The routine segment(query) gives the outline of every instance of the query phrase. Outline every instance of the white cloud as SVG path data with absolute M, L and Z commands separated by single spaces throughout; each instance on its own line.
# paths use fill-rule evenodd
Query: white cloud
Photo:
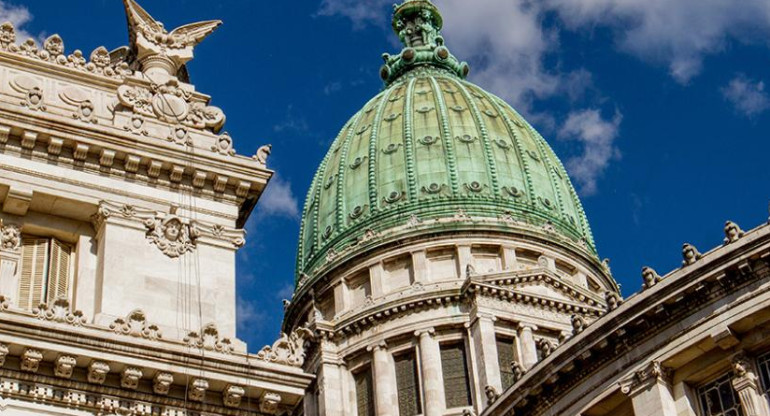
M 620 153 L 615 143 L 619 133 L 619 127 L 623 116 L 617 111 L 611 121 L 603 118 L 600 111 L 595 109 L 588 109 L 571 112 L 564 123 L 558 134 L 559 138 L 579 141 L 583 146 L 582 154 L 567 160 L 566 165 L 572 177 L 579 185 L 581 194 L 587 196 L 595 194 L 598 190 L 597 182 L 611 161 L 620 157 Z
M 765 90 L 765 85 L 763 81 L 756 81 L 749 79 L 740 74 L 730 81 L 729 84 L 721 89 L 722 94 L 725 99 L 733 105 L 736 111 L 750 118 L 770 109 L 770 97 Z
M 291 188 L 291 183 L 276 175 L 268 185 L 257 205 L 257 211 L 259 216 L 276 216 L 297 219 L 300 212 L 297 198 L 294 195 Z
M 256 326 L 261 327 L 260 322 L 263 322 L 267 316 L 264 312 L 260 311 L 256 302 L 247 300 L 239 296 L 238 295 L 236 305 L 236 319 L 238 331 L 247 332 L 253 332 Z
M 383 16 L 383 5 L 393 2 L 391 0 L 322 0 L 318 13 L 319 16 L 342 16 L 350 19 L 353 23 L 355 28 L 359 29 L 369 23 L 380 22 L 384 21 Z
M 20 43 L 29 38 L 33 38 L 37 39 L 37 37 L 33 36 L 22 27 L 33 19 L 33 16 L 27 8 L 23 6 L 17 6 L 0 0 L 0 23 L 9 22 L 13 24 L 16 30 L 17 39 L 17 43 Z
M 545 0 L 543 7 L 557 12 L 562 20 L 572 29 L 592 28 L 598 25 L 613 28 L 618 46 L 621 50 L 648 61 L 667 65 L 672 77 L 681 83 L 686 83 L 700 72 L 705 56 L 723 51 L 728 41 L 732 39 L 751 42 L 765 40 L 770 33 L 770 3 L 766 0 L 742 0 L 738 2 L 730 0 Z

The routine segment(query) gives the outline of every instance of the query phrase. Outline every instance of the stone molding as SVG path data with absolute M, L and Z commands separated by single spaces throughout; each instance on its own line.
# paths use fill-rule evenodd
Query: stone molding
M 287 365 L 295 367 L 302 367 L 305 361 L 308 343 L 315 339 L 313 332 L 306 328 L 303 327 L 295 329 L 291 334 L 282 333 L 279 339 L 271 346 L 264 346 L 257 355 L 257 359 L 267 362 Z
M 593 375 L 615 358 L 634 351 L 636 355 L 643 353 L 635 348 L 694 313 L 740 290 L 749 290 L 749 283 L 770 279 L 770 226 L 762 225 L 727 246 L 721 246 L 704 254 L 690 252 L 688 257 L 703 266 L 697 268 L 687 264 L 669 274 L 653 287 L 631 297 L 608 314 L 600 318 L 580 334 L 570 339 L 547 359 L 534 367 L 501 396 L 485 413 L 489 416 L 514 413 L 537 415 L 560 410 L 553 406 L 579 382 Z M 657 362 L 621 381 L 619 387 L 631 394 L 641 382 L 653 380 L 665 382 L 670 380 L 670 372 Z M 560 382 L 551 386 L 547 397 L 538 394 L 542 389 L 536 388 L 552 377 L 558 377 Z M 742 296 L 743 302 L 750 302 L 751 297 Z
M 653 360 L 642 369 L 637 371 L 629 378 L 620 382 L 621 392 L 630 396 L 634 396 L 639 392 L 645 390 L 651 383 L 662 383 L 670 388 L 673 377 L 673 370 L 662 365 L 659 361 Z
M 194 250 L 199 241 L 231 249 L 239 249 L 245 245 L 245 230 L 226 227 L 221 225 L 192 220 L 176 215 L 176 208 L 172 208 L 171 213 L 164 213 L 140 208 L 125 204 L 120 204 L 107 201 L 100 201 L 97 213 L 92 218 L 92 224 L 99 234 L 105 221 L 115 220 L 127 222 L 138 228 L 146 231 L 148 240 L 169 257 L 176 258 Z

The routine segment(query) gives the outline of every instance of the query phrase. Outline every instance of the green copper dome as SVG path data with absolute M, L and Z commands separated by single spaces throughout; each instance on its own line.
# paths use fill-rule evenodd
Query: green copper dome
M 395 7 L 394 28 L 406 46 L 398 56 L 384 55 L 385 63 L 381 72 L 387 87 L 352 117 L 342 129 L 316 173 L 306 200 L 301 226 L 297 265 L 297 275 L 301 286 L 318 273 L 363 251 L 380 241 L 466 229 L 521 233 L 521 229 L 546 230 L 563 240 L 575 242 L 595 258 L 594 244 L 584 210 L 562 164 L 543 138 L 513 109 L 499 98 L 464 80 L 469 68 L 450 54 L 439 34 L 441 19 L 437 9 L 427 0 L 412 0 Z

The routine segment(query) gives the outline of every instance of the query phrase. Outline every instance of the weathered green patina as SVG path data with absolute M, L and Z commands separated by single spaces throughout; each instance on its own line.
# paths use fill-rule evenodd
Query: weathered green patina
M 349 259 L 358 251 L 370 249 L 372 240 L 402 238 L 466 229 L 501 232 L 521 232 L 521 228 L 545 229 L 567 241 L 573 241 L 595 258 L 594 243 L 583 208 L 562 164 L 543 138 L 513 109 L 499 98 L 464 80 L 469 68 L 450 54 L 440 35 L 442 20 L 437 8 L 427 0 L 410 0 L 396 7 L 392 26 L 406 46 L 398 56 L 383 55 L 386 62 L 381 72 L 387 88 L 369 102 L 345 125 L 318 169 L 307 197 L 301 225 L 297 264 L 297 278 L 300 286 L 311 280 L 319 269 L 328 270 L 335 263 Z

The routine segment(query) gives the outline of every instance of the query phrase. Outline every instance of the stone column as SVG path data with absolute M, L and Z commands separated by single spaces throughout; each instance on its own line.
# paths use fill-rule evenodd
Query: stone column
M 488 387 L 492 387 L 497 395 L 502 392 L 502 384 L 496 342 L 495 325 L 496 317 L 490 314 L 476 312 L 475 317 L 470 326 L 471 333 L 471 337 L 478 362 L 478 374 L 480 386 L 483 392 Z M 487 406 L 486 400 L 482 400 L 482 409 Z
M 440 348 L 436 339 L 434 338 L 435 332 L 433 328 L 415 331 L 415 336 L 419 337 L 419 341 L 421 369 L 425 407 L 423 413 L 424 416 L 442 416 L 446 408 L 440 352 Z
M 766 402 L 759 391 L 758 384 L 758 378 L 754 372 L 750 361 L 742 353 L 733 358 L 732 362 L 734 373 L 732 384 L 739 397 L 745 416 L 770 416 L 770 412 Z
M 653 360 L 645 369 L 638 371 L 628 380 L 621 382 L 621 391 L 626 394 L 631 398 L 635 416 L 677 416 L 676 405 L 671 390 L 670 380 L 671 380 L 672 371 L 663 367 L 659 362 Z
M 537 330 L 537 326 L 525 323 L 520 323 L 519 327 L 518 346 L 518 360 L 527 371 L 534 366 L 538 361 L 537 352 L 537 348 L 533 333 L 533 331 Z
M 375 412 L 377 416 L 398 416 L 398 409 L 397 388 L 394 367 L 385 342 L 382 342 L 368 348 L 373 354 L 372 360 L 373 364 L 374 387 L 375 399 Z

